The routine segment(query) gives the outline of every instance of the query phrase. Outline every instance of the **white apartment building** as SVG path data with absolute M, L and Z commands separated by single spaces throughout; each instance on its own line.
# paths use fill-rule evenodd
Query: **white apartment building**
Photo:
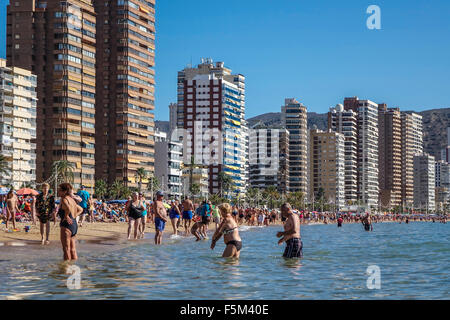
M 402 112 L 401 115 L 402 137 L 402 197 L 403 205 L 407 207 L 412 207 L 414 204 L 414 156 L 423 154 L 423 127 L 422 116 L 416 113 Z
M 339 104 L 335 107 L 331 107 L 328 116 L 328 128 L 335 132 L 340 133 L 344 135 L 344 166 L 345 188 L 345 199 L 346 205 L 354 205 L 357 201 L 358 184 L 357 174 L 358 176 L 357 163 L 357 113 L 351 110 L 344 110 L 343 104 Z
M 160 189 L 170 198 L 180 198 L 183 192 L 182 183 L 182 143 L 168 140 L 165 132 L 156 131 L 155 134 L 155 176 L 160 183 Z
M 7 174 L 0 177 L 0 185 L 10 184 L 16 189 L 20 188 L 26 184 L 34 184 L 36 180 L 36 108 L 37 101 L 36 94 L 37 78 L 30 71 L 15 67 L 6 67 L 6 60 L 0 58 L 0 152 L 7 160 L 9 172 Z
M 211 59 L 202 59 L 202 63 L 194 68 L 188 67 L 178 73 L 178 102 L 177 123 L 178 129 L 184 129 L 182 136 L 185 164 L 190 163 L 192 155 L 196 164 L 208 167 L 209 185 L 209 193 L 218 194 L 221 189 L 218 173 L 223 172 L 232 178 L 232 187 L 234 195 L 245 193 L 248 179 L 248 153 L 246 152 L 247 130 L 245 119 L 245 77 L 240 74 L 232 74 L 230 69 L 225 67 L 223 62 L 213 63 Z
M 426 211 L 427 212 L 435 210 L 435 157 L 425 153 L 423 154 L 414 156 L 413 164 L 414 172 L 414 208 L 418 210 Z

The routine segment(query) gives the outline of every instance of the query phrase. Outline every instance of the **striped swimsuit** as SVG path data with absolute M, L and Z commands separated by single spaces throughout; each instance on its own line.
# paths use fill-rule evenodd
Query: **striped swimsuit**
M 303 256 L 302 247 L 303 249 L 303 244 L 301 240 L 301 238 L 293 238 L 286 241 L 286 247 L 284 252 L 283 257 L 288 258 L 300 258 Z

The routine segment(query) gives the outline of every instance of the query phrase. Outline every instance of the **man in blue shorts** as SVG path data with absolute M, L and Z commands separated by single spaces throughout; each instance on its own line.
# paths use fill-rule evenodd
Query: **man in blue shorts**
M 162 237 L 165 226 L 165 224 L 168 220 L 167 211 L 162 201 L 164 196 L 163 192 L 162 191 L 158 191 L 156 195 L 156 200 L 153 205 L 153 209 L 155 217 L 155 243 L 156 245 L 160 245 L 162 241 Z
M 83 211 L 81 215 L 80 216 L 80 221 L 79 225 L 81 228 L 84 220 L 84 217 L 89 214 L 89 202 L 90 196 L 89 192 L 85 190 L 85 186 L 82 185 L 76 195 L 80 197 L 82 201 L 77 204 L 82 207 Z
M 183 210 L 182 217 L 184 221 L 185 232 L 185 236 L 189 235 L 188 234 L 188 230 L 190 229 L 191 222 L 193 217 L 193 209 L 194 207 L 192 202 L 187 196 L 183 202 Z

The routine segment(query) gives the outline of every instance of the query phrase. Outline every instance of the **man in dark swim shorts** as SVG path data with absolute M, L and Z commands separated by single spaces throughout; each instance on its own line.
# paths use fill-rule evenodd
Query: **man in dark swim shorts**
M 300 219 L 298 215 L 293 213 L 292 209 L 289 203 L 284 203 L 281 208 L 281 213 L 282 217 L 286 219 L 284 226 L 285 232 L 278 232 L 277 235 L 278 238 L 282 237 L 278 242 L 279 246 L 284 242 L 286 242 L 286 247 L 283 256 L 285 258 L 301 258 L 303 255 L 302 249 L 303 245 L 300 234 Z

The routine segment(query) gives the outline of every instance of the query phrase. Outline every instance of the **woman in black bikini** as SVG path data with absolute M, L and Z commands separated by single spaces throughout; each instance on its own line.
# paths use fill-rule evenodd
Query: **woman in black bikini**
M 242 245 L 242 241 L 239 235 L 238 226 L 237 222 L 232 215 L 232 207 L 226 203 L 219 206 L 220 212 L 223 218 L 223 220 L 212 238 L 211 249 L 214 249 L 216 243 L 220 238 L 223 233 L 226 247 L 223 253 L 222 257 L 228 257 L 239 258 Z
M 76 219 L 83 211 L 81 207 L 77 205 L 75 201 L 71 196 L 73 190 L 72 186 L 68 183 L 62 183 L 58 189 L 58 196 L 61 197 L 61 203 L 60 207 L 58 211 L 58 215 L 61 219 L 60 226 L 60 236 L 63 249 L 64 260 L 77 260 L 76 243 L 75 237 L 77 233 L 78 227 Z
M 134 225 L 134 240 L 140 238 L 140 227 L 141 219 L 144 218 L 143 213 L 145 209 L 143 203 L 139 198 L 139 195 L 136 191 L 132 196 L 132 200 L 129 201 L 127 205 L 126 210 L 128 213 L 129 222 L 128 233 L 128 240 L 132 239 L 131 238 L 131 231 Z

